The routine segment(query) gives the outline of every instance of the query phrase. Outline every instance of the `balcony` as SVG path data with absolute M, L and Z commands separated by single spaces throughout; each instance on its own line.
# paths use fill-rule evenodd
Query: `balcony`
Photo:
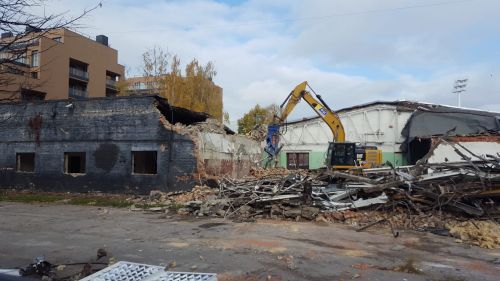
M 87 91 L 85 90 L 75 88 L 71 88 L 70 86 L 69 91 L 69 97 L 72 98 L 78 99 L 82 98 L 86 98 L 87 96 Z
M 88 72 L 85 70 L 73 67 L 70 67 L 69 70 L 69 74 L 70 78 L 73 78 L 81 81 L 88 82 L 89 78 L 88 76 Z
M 109 79 L 106 79 L 106 88 L 107 88 L 115 90 L 117 89 L 117 81 Z
M 39 45 L 39 39 L 34 39 L 26 40 L 22 39 L 15 42 L 9 43 L 7 42 L 6 50 L 16 50 L 25 49 L 31 46 L 35 46 Z

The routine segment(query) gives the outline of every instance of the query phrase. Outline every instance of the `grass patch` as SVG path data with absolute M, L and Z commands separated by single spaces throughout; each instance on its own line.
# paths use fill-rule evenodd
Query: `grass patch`
M 39 193 L 41 194 L 27 193 L 4 193 L 0 194 L 0 201 L 20 202 L 25 203 L 51 203 L 59 201 L 65 199 L 64 195 L 48 194 Z
M 162 208 L 167 206 L 168 205 L 160 204 L 149 204 L 146 203 L 142 204 L 134 204 L 135 208 L 146 209 L 152 208 L 156 208 L 160 207 Z
M 180 209 L 186 207 L 183 204 L 175 203 L 171 204 L 168 207 L 168 208 L 170 211 L 174 211 L 176 212 Z
M 61 203 L 73 205 L 81 205 L 94 206 L 107 207 L 124 208 L 129 207 L 134 204 L 122 198 L 115 196 L 99 196 L 99 197 L 82 194 L 64 194 L 42 193 L 44 192 L 36 193 L 10 192 L 0 193 L 0 201 L 16 202 L 23 203 Z
M 104 198 L 106 197 L 98 198 L 88 198 L 82 197 L 78 198 L 71 198 L 67 203 L 67 204 L 76 205 L 85 205 L 94 206 L 107 207 L 124 208 L 129 207 L 133 204 L 130 202 L 122 199 L 114 198 Z

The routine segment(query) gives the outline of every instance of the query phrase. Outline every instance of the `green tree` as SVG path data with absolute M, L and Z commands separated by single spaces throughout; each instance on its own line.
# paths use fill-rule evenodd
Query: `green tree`
M 249 133 L 251 131 L 255 128 L 259 126 L 264 126 L 269 124 L 273 122 L 274 117 L 279 111 L 279 107 L 274 104 L 266 107 L 262 107 L 258 104 L 251 109 L 245 114 L 244 114 L 242 118 L 238 119 L 237 123 L 238 127 L 238 133 L 243 134 Z

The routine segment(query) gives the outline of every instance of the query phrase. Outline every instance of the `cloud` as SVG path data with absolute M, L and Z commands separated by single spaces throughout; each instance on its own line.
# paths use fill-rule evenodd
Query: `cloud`
M 469 84 L 462 100 L 464 106 L 500 111 L 500 53 L 496 48 L 500 42 L 495 36 L 500 30 L 496 13 L 500 7 L 500 2 L 492 0 L 460 1 L 399 1 L 395 0 L 319 1 L 252 0 L 248 1 L 164 1 L 156 0 L 138 1 L 106 0 L 102 7 L 79 22 L 85 27 L 78 30 L 90 36 L 105 34 L 110 37 L 111 46 L 119 50 L 119 62 L 131 68 L 133 74 L 140 74 L 141 54 L 154 45 L 159 45 L 180 56 L 184 64 L 196 56 L 201 62 L 214 61 L 218 72 L 215 82 L 224 88 L 224 105 L 234 121 L 256 104 L 280 103 L 297 84 L 305 80 L 335 109 L 371 101 L 404 99 L 456 105 L 456 97 L 451 93 L 454 79 L 469 77 Z M 71 15 L 95 4 L 96 0 L 71 1 L 67 0 L 47 1 L 46 13 L 67 11 Z M 307 106 L 301 105 L 293 115 L 297 118 L 314 114 Z

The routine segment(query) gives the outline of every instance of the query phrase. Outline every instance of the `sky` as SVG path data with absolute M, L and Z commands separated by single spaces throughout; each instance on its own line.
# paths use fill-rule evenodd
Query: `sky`
M 294 87 L 303 81 L 308 81 L 312 88 L 334 109 L 375 101 L 409 100 L 451 105 L 457 105 L 457 95 L 452 93 L 455 80 L 467 78 L 466 92 L 462 96 L 462 106 L 500 112 L 500 4 L 498 0 L 290 0 L 179 0 L 104 0 L 102 6 L 80 20 L 76 31 L 93 38 L 99 34 L 107 34 L 111 46 L 119 51 L 119 62 L 127 67 L 127 76 L 141 75 L 141 54 L 155 45 L 180 56 L 181 62 L 186 63 L 195 58 L 204 63 L 214 61 L 217 72 L 214 82 L 222 87 L 224 92 L 224 110 L 230 113 L 232 128 L 240 117 L 257 103 L 264 106 L 274 103 L 280 104 Z M 45 13 L 64 13 L 65 18 L 74 16 L 97 4 L 100 0 L 48 0 L 45 4 Z M 289 118 L 296 119 L 315 115 L 303 102 Z

